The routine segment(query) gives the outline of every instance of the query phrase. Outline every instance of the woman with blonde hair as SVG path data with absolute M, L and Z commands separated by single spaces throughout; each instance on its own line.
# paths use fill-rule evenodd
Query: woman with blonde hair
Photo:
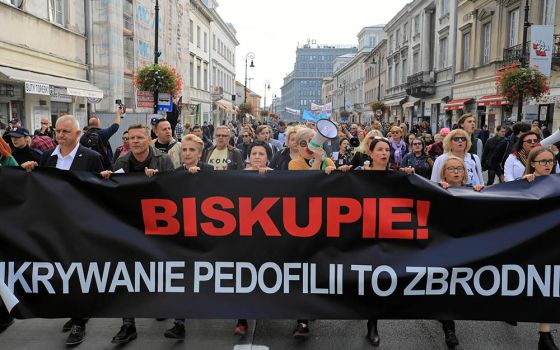
M 398 170 L 402 161 L 402 160 L 409 150 L 405 141 L 406 125 L 401 123 L 401 126 L 395 126 L 391 127 L 390 132 L 390 137 L 389 142 L 391 147 L 390 166 L 391 170 Z M 402 125 L 405 125 L 403 130 Z
M 465 130 L 457 129 L 450 132 L 445 138 L 443 142 L 444 153 L 435 160 L 432 173 L 431 180 L 438 183 L 441 181 L 441 171 L 445 160 L 450 156 L 454 156 L 463 159 L 467 173 L 466 185 L 484 185 L 484 180 L 482 174 L 482 170 L 479 157 L 475 154 L 468 153 L 468 151 L 472 145 L 471 138 Z
M 284 144 L 285 146 L 280 152 L 276 152 L 271 160 L 269 165 L 272 169 L 279 170 L 288 170 L 288 165 L 291 160 L 298 159 L 300 158 L 300 156 L 296 141 L 296 133 L 301 130 L 306 128 L 301 125 L 289 126 L 291 127 L 286 128 L 285 133 L 285 140 Z

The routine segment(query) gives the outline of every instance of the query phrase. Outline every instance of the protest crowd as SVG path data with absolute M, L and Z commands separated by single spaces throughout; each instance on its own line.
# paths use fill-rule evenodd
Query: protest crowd
M 16 119 L 12 120 L 0 139 L 0 166 L 22 167 L 28 171 L 43 167 L 94 172 L 107 179 L 114 173 L 143 173 L 149 177 L 165 172 L 205 173 L 236 170 L 254 171 L 264 175 L 268 172 L 278 170 L 318 170 L 329 174 L 333 172 L 370 171 L 400 172 L 418 175 L 436 183 L 444 189 L 455 187 L 469 187 L 478 192 L 491 185 L 509 181 L 534 181 L 536 177 L 557 173 L 559 160 L 558 143 L 549 147 L 540 146 L 540 142 L 552 133 L 541 129 L 538 120 L 530 124 L 522 122 L 498 126 L 495 130 L 477 129 L 475 116 L 464 114 L 454 127 L 431 130 L 427 122 L 412 126 L 404 123 L 385 123 L 375 120 L 366 125 L 355 123 L 337 125 L 337 135 L 318 147 L 311 147 L 317 132 L 316 125 L 312 123 L 273 121 L 269 124 L 232 122 L 214 127 L 206 122 L 202 125 L 178 124 L 174 129 L 165 118 L 151 120 L 151 128 L 145 125 L 132 125 L 120 133 L 122 144 L 113 151 L 109 139 L 119 134 L 121 115 L 125 111 L 119 109 L 112 124 L 103 129 L 99 117 L 91 116 L 83 131 L 74 116 L 67 115 L 59 118 L 53 128 L 47 118 L 41 120 L 41 128 L 31 133 Z M 62 329 L 69 332 L 66 345 L 77 345 L 85 339 L 87 318 L 71 318 Z M 112 343 L 125 344 L 138 337 L 134 319 L 123 315 L 123 323 L 121 328 L 112 339 Z M 444 342 L 451 350 L 460 344 L 453 320 L 441 320 Z M 558 349 L 554 343 L 550 324 L 540 323 L 538 349 Z M 175 319 L 164 335 L 169 338 L 185 339 L 185 319 Z M 293 334 L 294 338 L 307 338 L 311 332 L 309 320 L 296 320 Z M 366 325 L 368 339 L 373 346 L 379 346 L 378 320 L 370 319 Z M 3 306 L 0 315 L 0 333 L 15 322 Z M 236 335 L 245 336 L 248 329 L 247 320 L 239 319 L 233 329 Z

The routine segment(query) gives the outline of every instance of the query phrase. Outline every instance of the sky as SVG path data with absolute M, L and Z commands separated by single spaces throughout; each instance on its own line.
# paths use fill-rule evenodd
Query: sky
M 306 44 L 308 39 L 315 40 L 319 45 L 333 44 L 358 45 L 357 35 L 363 27 L 374 25 L 385 24 L 407 3 L 412 0 L 346 0 L 342 1 L 328 0 L 218 0 L 219 6 L 217 10 L 224 21 L 233 24 L 237 31 L 237 39 L 240 43 L 236 50 L 236 79 L 243 84 L 245 77 L 245 57 L 250 51 L 255 54 L 254 62 L 255 68 L 249 68 L 247 75 L 251 79 L 247 85 L 259 95 L 264 96 L 265 82 L 270 82 L 270 89 L 267 93 L 267 105 L 269 105 L 274 94 L 280 96 L 284 77 L 293 70 L 297 46 Z

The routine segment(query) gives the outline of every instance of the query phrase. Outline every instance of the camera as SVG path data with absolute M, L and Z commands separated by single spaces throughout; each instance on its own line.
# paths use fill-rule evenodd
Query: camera
M 117 105 L 121 112 L 121 118 L 124 118 L 126 113 L 126 106 L 123 104 L 121 99 L 116 99 L 115 102 L 116 106 Z

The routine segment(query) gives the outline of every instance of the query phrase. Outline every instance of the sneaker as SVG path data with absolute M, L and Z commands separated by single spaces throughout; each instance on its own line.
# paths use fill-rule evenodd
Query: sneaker
M 62 328 L 62 332 L 66 332 L 70 331 L 73 325 L 72 319 L 71 319 L 66 322 L 65 323 Z
M 297 339 L 307 339 L 307 338 L 309 335 L 309 328 L 308 324 L 303 323 L 299 322 L 301 323 L 298 323 L 296 328 L 293 333 L 293 337 Z
M 446 330 L 445 331 L 445 342 L 448 348 L 452 350 L 452 349 L 456 349 L 454 348 L 459 345 L 459 342 L 457 338 L 454 330 L 450 329 Z
M 127 343 L 137 338 L 137 334 L 136 330 L 135 325 L 129 324 L 123 324 L 121 327 L 120 331 L 113 337 L 112 342 L 113 343 L 118 344 L 122 344 Z
M 242 336 L 242 337 L 246 336 L 248 328 L 248 324 L 246 323 L 237 323 L 236 328 L 235 326 L 234 334 L 237 335 Z
M 14 322 L 14 318 L 12 317 L 5 317 L 7 318 L 2 318 L 0 321 L 0 333 L 1 333 L 11 326 Z
M 85 327 L 84 327 L 77 325 L 72 325 L 69 336 L 68 337 L 66 341 L 66 345 L 69 346 L 77 345 L 83 342 L 85 338 Z
M 177 339 L 185 339 L 185 328 L 184 324 L 174 323 L 173 327 L 165 331 L 164 335 L 166 338 Z

